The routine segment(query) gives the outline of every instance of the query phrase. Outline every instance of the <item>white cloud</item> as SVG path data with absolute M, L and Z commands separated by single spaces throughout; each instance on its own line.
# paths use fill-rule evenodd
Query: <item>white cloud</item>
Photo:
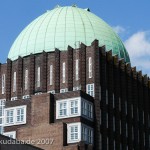
M 118 34 L 124 33 L 125 32 L 125 28 L 124 28 L 121 26 L 117 25 L 117 26 L 112 27 L 114 31 Z
M 128 50 L 131 62 L 132 67 L 133 66 L 137 66 L 138 70 L 142 70 L 143 73 L 145 74 L 145 73 L 149 75 L 150 77 L 150 32 L 148 31 L 140 31 L 142 32 L 138 32 L 134 34 L 130 37 L 124 42 L 125 44 L 126 49 Z

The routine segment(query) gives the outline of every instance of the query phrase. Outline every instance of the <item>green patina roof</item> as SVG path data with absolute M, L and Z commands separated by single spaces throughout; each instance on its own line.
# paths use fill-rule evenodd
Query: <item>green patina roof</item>
M 15 60 L 19 56 L 23 57 L 32 54 L 40 53 L 44 51 L 49 52 L 53 51 L 57 48 L 62 51 L 67 49 L 68 45 L 74 48 L 78 48 L 80 42 L 81 42 L 88 46 L 96 39 L 99 40 L 99 46 L 105 45 L 107 50 L 112 50 L 114 54 L 118 54 L 119 58 L 124 58 L 126 62 L 130 62 L 129 56 L 122 42 L 118 36 L 108 24 L 107 24 L 101 19 L 89 11 L 89 9 L 82 9 L 75 7 L 58 7 L 52 10 L 47 12 L 40 16 L 32 22 L 22 31 L 13 44 L 8 55 L 8 59 Z

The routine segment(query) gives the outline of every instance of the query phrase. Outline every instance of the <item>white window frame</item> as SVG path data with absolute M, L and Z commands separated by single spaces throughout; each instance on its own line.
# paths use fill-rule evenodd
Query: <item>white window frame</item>
M 17 116 L 16 120 L 17 124 L 18 122 L 21 123 L 19 122 L 24 122 L 24 115 L 25 111 L 24 108 L 17 108 L 16 111 L 16 118 Z M 18 113 L 19 113 L 19 114 L 18 115 Z
M 79 112 L 79 100 L 78 99 L 76 100 L 71 100 L 70 103 L 70 115 L 77 115 Z M 76 111 L 77 109 L 77 113 Z
M 60 93 L 63 93 L 68 92 L 68 88 L 64 88 L 66 89 L 60 89 Z
M 68 106 L 67 101 L 61 101 L 63 102 L 59 102 L 59 108 L 57 109 L 59 109 L 58 113 L 58 117 L 62 117 L 60 118 L 67 116 L 67 108 L 68 108 L 67 104 Z
M 25 90 L 29 89 L 28 88 L 28 70 L 26 68 L 25 73 Z
M 40 82 L 41 74 L 41 70 L 39 66 L 37 69 L 37 87 L 40 87 Z
M 16 72 L 14 72 L 13 79 L 13 92 L 16 92 Z
M 76 143 L 80 141 L 81 141 L 81 123 L 79 122 L 77 123 L 73 123 L 67 124 L 67 143 Z M 78 127 L 78 133 L 76 132 L 78 134 L 78 138 L 73 140 L 71 138 L 71 128 L 74 127 Z
M 80 122 L 75 122 L 77 123 L 68 123 L 67 126 L 67 141 L 68 145 L 70 143 L 76 143 L 81 141 L 85 141 L 86 144 L 93 144 L 94 136 L 94 129 Z M 74 134 L 78 134 L 76 139 L 71 139 L 71 131 L 72 127 L 76 127 L 78 128 L 78 132 L 74 132 Z M 85 129 L 84 140 L 83 137 L 83 127 Z M 89 131 L 91 132 L 88 132 Z
M 71 98 L 67 99 L 59 100 L 56 101 L 56 119 L 71 118 L 72 117 L 81 116 L 81 97 L 77 97 L 75 98 Z M 64 102 L 68 103 L 67 104 L 67 111 L 65 116 L 62 115 L 62 117 L 59 112 L 60 112 L 60 104 Z M 72 101 L 78 101 L 78 112 L 74 114 L 71 113 L 71 106 L 70 108 L 71 104 Z
M 76 81 L 80 80 L 79 79 L 79 61 L 80 60 L 76 59 L 76 62 L 75 67 L 76 65 L 75 69 L 76 67 L 75 73 L 76 71 L 76 75 L 75 78 L 76 76 Z
M 88 65 L 89 71 L 89 78 L 92 78 L 92 59 L 93 58 L 89 57 L 88 63 L 89 67 Z
M 50 85 L 53 85 L 53 65 L 50 65 Z
M 65 83 L 66 77 L 66 66 L 65 62 L 63 62 L 62 67 L 62 82 Z
M 75 98 L 71 98 L 59 100 L 56 101 L 56 119 L 70 118 L 73 117 L 81 116 L 91 121 L 93 121 L 93 111 L 94 111 L 93 107 L 93 103 L 86 100 L 80 97 L 73 97 Z M 60 103 L 62 103 L 65 102 L 67 103 L 67 112 L 65 116 L 62 116 L 59 114 L 60 110 Z M 74 101 L 78 101 L 77 106 L 75 106 L 79 108 L 76 110 L 79 110 L 75 113 L 71 113 L 71 102 L 73 102 Z M 84 111 L 82 103 L 86 103 L 86 106 L 91 106 L 91 107 L 87 107 L 87 108 L 85 111 L 85 113 L 82 112 Z M 89 110 L 88 108 L 92 108 Z
M 0 126 L 1 127 L 0 134 L 3 134 L 4 128 L 4 112 L 6 99 L 0 99 L 0 109 L 1 113 L 0 118 L 1 121 Z
M 90 84 L 87 84 L 86 87 L 86 93 L 93 97 L 95 96 L 95 88 L 94 83 Z M 90 91 L 89 89 L 90 87 Z M 93 91 L 92 89 L 93 87 Z
M 27 111 L 27 106 L 26 105 L 22 105 L 22 106 L 13 107 L 7 108 L 4 109 L 4 117 L 5 115 L 4 120 L 4 126 L 11 126 L 23 124 L 26 124 L 26 120 L 27 114 L 26 115 Z M 23 121 L 17 121 L 17 110 L 19 109 L 24 109 L 24 117 Z M 9 111 L 13 111 L 13 117 L 12 115 L 13 119 L 13 122 L 7 123 L 7 112 Z
M 15 117 L 14 113 L 14 109 L 8 109 L 6 110 L 5 111 L 5 115 L 6 119 L 5 117 L 5 123 L 8 124 L 13 124 L 14 122 L 14 115 Z
M 16 139 L 16 131 L 13 131 L 9 132 L 4 132 L 3 135 L 11 138 Z
M 6 93 L 5 92 L 5 74 L 2 74 L 2 94 Z

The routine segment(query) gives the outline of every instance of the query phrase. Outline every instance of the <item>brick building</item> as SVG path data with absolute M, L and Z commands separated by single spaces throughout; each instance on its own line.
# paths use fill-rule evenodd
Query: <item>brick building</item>
M 130 149 L 141 150 L 150 148 L 149 137 L 150 113 L 149 109 L 150 105 L 150 81 L 148 77 L 141 72 L 137 72 L 135 67 L 131 68 L 129 56 L 121 40 L 114 32 L 111 27 L 98 17 L 91 13 L 89 9 L 80 9 L 75 6 L 67 7 L 63 7 L 57 6 L 56 8 L 43 14 L 32 22 L 22 31 L 13 44 L 10 50 L 6 64 L 0 64 L 0 129 L 2 134 L 18 140 L 30 141 L 32 145 L 47 150 L 102 150 L 111 150 Z

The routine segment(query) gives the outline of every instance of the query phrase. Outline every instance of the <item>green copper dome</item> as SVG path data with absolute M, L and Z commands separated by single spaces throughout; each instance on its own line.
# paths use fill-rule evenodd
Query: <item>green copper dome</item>
M 44 51 L 49 52 L 53 51 L 57 48 L 62 51 L 67 50 L 68 45 L 74 48 L 78 48 L 80 42 L 84 43 L 85 45 L 90 46 L 95 39 L 99 40 L 99 46 L 105 45 L 107 50 L 112 50 L 114 54 L 118 54 L 119 58 L 124 58 L 126 62 L 130 62 L 129 56 L 122 42 L 118 36 L 108 24 L 107 24 L 101 19 L 89 11 L 89 9 L 82 9 L 75 7 L 58 7 L 52 10 L 47 12 L 40 16 L 32 22 L 22 31 L 13 44 L 7 57 L 12 60 L 16 60 L 20 56 L 22 57 L 30 55 L 31 53 L 34 54 L 40 53 Z

